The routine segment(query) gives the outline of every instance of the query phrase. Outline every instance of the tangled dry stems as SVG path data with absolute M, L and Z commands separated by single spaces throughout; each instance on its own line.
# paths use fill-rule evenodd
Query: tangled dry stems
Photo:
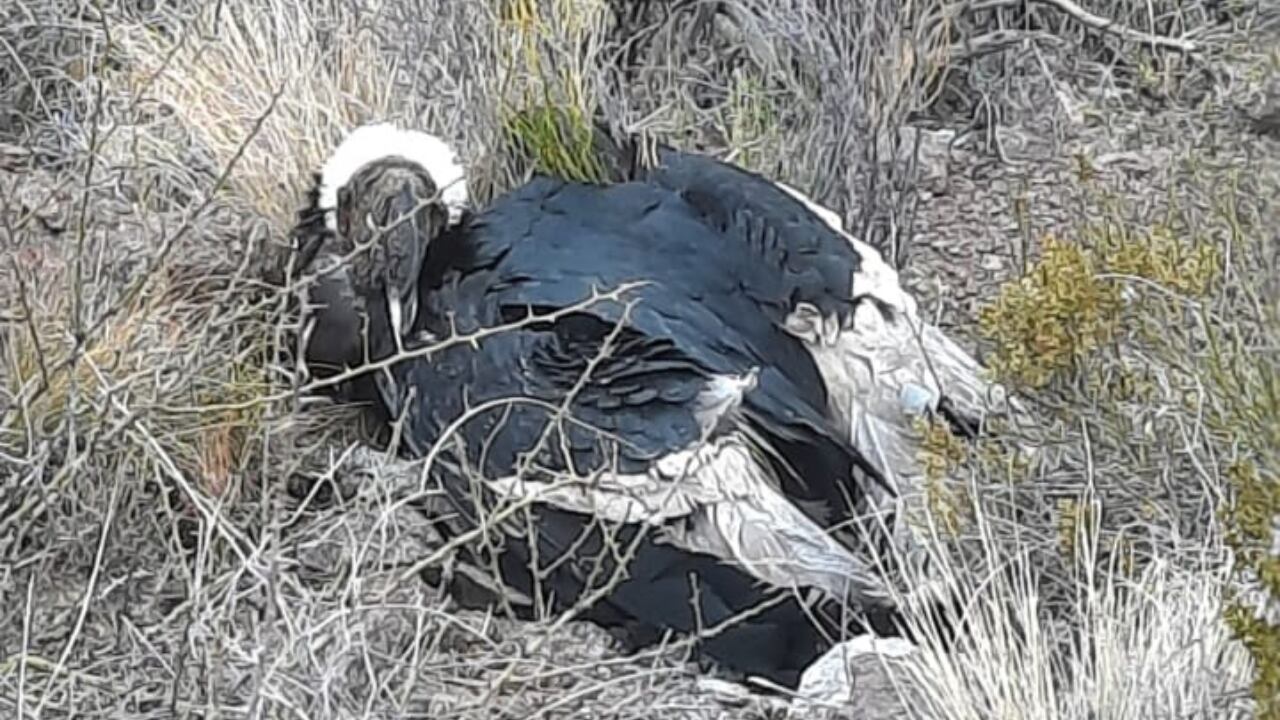
M 1253 99 L 1267 63 L 1221 63 L 1159 50 L 1066 18 L 1063 2 L 1013 3 L 729 3 L 722 14 L 655 3 L 606 6 L 597 2 L 314 4 L 277 0 L 255 4 L 12 3 L 3 12 L 0 128 L 3 211 L 0 539 L 4 621 L 0 635 L 0 705 L 30 715 L 191 716 L 214 711 L 320 717 L 718 714 L 723 702 L 696 689 L 679 646 L 619 658 L 602 632 L 574 622 L 519 623 L 459 609 L 440 591 L 451 557 L 408 501 L 426 502 L 416 471 L 355 448 L 351 417 L 302 402 L 295 373 L 275 355 L 292 322 L 287 298 L 263 279 L 280 280 L 285 233 L 318 161 L 342 132 L 367 119 L 391 118 L 438 131 L 463 150 L 481 203 L 538 168 L 590 175 L 581 124 L 598 112 L 616 124 L 731 158 L 789 181 L 840 211 L 855 231 L 904 261 L 920 210 L 919 176 L 936 170 L 919 151 L 931 123 L 983 138 L 999 154 L 1005 132 L 1051 106 L 1049 138 L 1069 137 L 1081 123 L 1138 105 L 1188 116 L 1188 125 L 1213 125 L 1239 109 L 1215 96 Z M 1225 469 L 1245 458 L 1274 480 L 1274 323 L 1265 299 L 1274 296 L 1274 175 L 1246 175 L 1231 198 L 1218 197 L 1223 171 L 1166 163 L 1180 194 L 1157 202 L 1151 191 L 1098 222 L 1115 204 L 1096 194 L 1086 221 L 1059 233 L 1070 253 L 1095 253 L 1114 278 L 1089 270 L 1078 285 L 1004 306 L 1011 323 L 992 335 L 1012 348 L 1062 326 L 1027 325 L 1046 302 L 1062 302 L 1062 317 L 1079 322 L 1081 302 L 1109 314 L 1110 333 L 1043 337 L 1068 363 L 1044 352 L 1022 354 L 1044 423 L 1029 439 L 1043 450 L 1035 465 L 1017 465 L 998 443 L 960 457 L 940 437 L 937 572 L 970 603 L 969 632 L 958 656 L 928 651 L 900 677 L 925 689 L 912 703 L 917 716 L 1229 716 L 1249 679 L 1252 660 L 1230 641 L 1220 615 L 1234 582 L 1213 511 L 1232 493 Z M 1242 28 L 1276 23 L 1264 8 L 1164 1 L 1073 5 L 1136 31 L 1250 59 Z M 1170 264 L 1169 242 L 1194 249 L 1188 263 Z M 284 492 L 295 477 L 320 478 L 307 494 Z M 1199 283 L 1187 269 L 1213 266 L 1222 281 Z M 755 699 L 735 712 L 758 715 L 773 706 Z M 1061 282 L 1053 252 L 1035 261 Z M 554 122 L 518 123 L 547 110 L 562 113 Z

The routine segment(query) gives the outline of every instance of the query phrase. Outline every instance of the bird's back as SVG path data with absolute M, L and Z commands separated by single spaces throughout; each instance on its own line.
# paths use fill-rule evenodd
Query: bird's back
M 563 306 L 589 297 L 593 289 L 605 290 L 634 282 L 647 283 L 628 296 L 639 299 L 631 320 L 647 332 L 688 343 L 689 348 L 712 367 L 739 370 L 751 364 L 774 366 L 790 378 L 807 403 L 825 406 L 823 385 L 810 356 L 759 309 L 761 302 L 774 302 L 785 292 L 777 273 L 746 257 L 731 239 L 707 226 L 681 197 L 667 190 L 642 183 L 595 186 L 539 178 L 504 196 L 475 218 L 466 234 L 469 258 L 451 258 L 454 279 L 465 286 L 438 294 L 445 280 L 437 276 L 428 291 L 438 305 L 457 305 L 466 293 L 483 293 L 505 304 Z M 618 305 L 597 309 L 597 314 L 619 317 L 622 309 Z
M 525 606 L 564 610 L 581 604 L 581 616 L 624 631 L 636 648 L 652 644 L 668 630 L 691 634 L 703 627 L 728 626 L 703 643 L 704 651 L 729 667 L 794 687 L 801 671 L 828 647 L 828 635 L 841 632 L 837 608 L 806 608 L 789 587 L 768 584 L 722 555 L 673 544 L 660 523 L 632 514 L 627 521 L 602 517 L 606 495 L 584 507 L 550 500 L 532 503 L 512 517 L 505 514 L 524 495 L 497 487 L 563 483 L 561 472 L 592 480 L 571 482 L 569 486 L 608 487 L 612 481 L 600 473 L 661 480 L 654 467 L 700 444 L 699 397 L 717 375 L 689 355 L 690 346 L 628 330 L 614 336 L 615 325 L 585 312 L 484 337 L 476 344 L 456 343 L 426 358 L 396 364 L 390 371 L 401 393 L 389 403 L 392 415 L 406 419 L 402 430 L 413 455 L 421 457 L 443 448 L 432 469 L 458 510 L 459 534 L 484 522 L 501 541 L 493 546 L 478 541 L 476 565 L 498 569 L 505 584 L 531 599 Z M 848 472 L 849 460 L 840 448 L 815 436 L 784 455 L 806 475 Z M 482 294 L 453 306 L 484 325 L 501 315 L 501 302 Z M 696 477 L 678 478 L 658 496 L 710 493 L 714 504 L 727 501 Z M 719 532 L 694 503 L 668 522 L 702 532 Z M 772 528 L 748 527 L 748 536 L 771 537 Z M 770 443 L 769 422 L 760 427 L 761 442 Z M 614 351 L 602 357 L 605 338 L 612 338 Z M 578 382 L 595 360 L 604 357 L 580 386 Z M 744 484 L 749 478 L 724 478 Z
M 826 389 L 811 356 L 760 307 L 786 298 L 785 279 L 756 257 L 744 256 L 735 239 L 718 230 L 678 193 L 642 181 L 597 187 L 541 177 L 505 195 L 429 246 L 419 297 L 421 328 L 440 338 L 514 322 L 530 313 L 556 313 L 559 319 L 486 335 L 475 344 L 463 343 L 392 369 L 397 391 L 413 390 L 420 398 L 407 408 L 392 398 L 391 415 L 406 417 L 405 433 L 416 456 L 427 454 L 451 428 L 459 429 L 475 472 L 504 483 L 532 459 L 539 468 L 571 468 L 578 475 L 608 472 L 638 475 L 652 473 L 658 460 L 685 452 L 699 442 L 695 407 L 715 380 L 759 373 L 742 398 L 738 428 L 760 451 L 742 472 L 768 478 L 764 496 L 743 498 L 779 513 L 745 532 L 770 537 L 767 522 L 809 524 L 818 530 L 846 520 L 859 494 L 858 453 L 826 416 Z M 700 612 L 720 619 L 746 609 L 778 588 L 741 570 L 726 568 L 722 557 L 641 539 L 628 579 L 592 611 L 615 614 L 650 632 L 672 627 L 689 631 L 689 575 L 707 583 Z M 509 543 L 497 556 L 506 581 L 526 591 L 538 584 L 525 567 L 536 556 L 566 561 L 549 581 L 568 604 L 590 589 L 581 584 L 597 554 L 609 546 L 592 515 L 547 502 L 532 507 L 537 540 Z M 790 678 L 824 646 L 806 611 L 790 600 L 720 640 L 715 655 L 750 671 Z M 559 424 L 545 444 L 551 454 L 528 455 L 532 443 L 545 436 L 549 408 L 558 407 L 571 391 L 570 416 L 594 429 Z M 481 512 L 466 473 L 445 473 L 441 478 L 463 514 Z M 599 354 L 625 311 L 628 325 L 582 387 L 575 382 Z M 605 300 L 585 305 L 595 294 L 632 282 L 645 283 L 627 295 L 635 305 Z M 848 550 L 827 549 L 830 565 L 856 572 Z M 736 508 L 697 510 L 735 517 Z M 620 531 L 629 538 L 638 528 L 624 523 Z M 690 528 L 711 521 L 689 515 Z M 776 538 L 802 531 L 787 525 Z M 724 481 L 749 483 L 751 478 L 725 477 Z
M 666 340 L 711 372 L 735 376 L 758 368 L 759 385 L 746 396 L 746 412 L 773 435 L 776 446 L 796 472 L 781 475 L 788 494 L 820 514 L 823 523 L 844 521 L 863 491 L 861 483 L 878 482 L 880 477 L 827 417 L 827 389 L 813 359 L 800 342 L 759 309 L 763 302 L 781 303 L 786 291 L 780 274 L 755 257 L 744 256 L 738 239 L 716 230 L 680 194 L 651 183 L 633 182 L 602 186 L 539 178 L 497 199 L 449 240 L 432 246 L 421 299 L 425 316 L 441 319 L 431 333 L 467 332 L 514 320 L 525 312 L 566 308 L 623 283 L 642 282 L 628 297 L 637 300 L 628 310 L 628 323 L 648 336 Z M 619 320 L 625 305 L 601 300 L 583 311 L 608 322 Z

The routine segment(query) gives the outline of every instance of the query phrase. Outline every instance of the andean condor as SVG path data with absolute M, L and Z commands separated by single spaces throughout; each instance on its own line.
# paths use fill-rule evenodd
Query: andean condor
M 397 422 L 409 455 L 432 458 L 431 468 L 457 509 L 455 533 L 488 526 L 477 561 L 493 566 L 533 611 L 576 608 L 600 624 L 624 628 L 635 645 L 646 645 L 670 630 L 685 634 L 711 630 L 698 647 L 724 666 L 794 687 L 802 670 L 851 627 L 847 611 L 883 618 L 891 613 L 890 594 L 868 560 L 866 528 L 856 520 L 872 499 L 898 494 L 881 486 L 910 449 L 909 413 L 950 403 L 965 425 L 979 417 L 977 364 L 937 331 L 923 327 L 923 348 L 945 353 L 934 380 L 908 326 L 919 326 L 914 303 L 875 251 L 849 238 L 827 212 L 789 188 L 707 158 L 665 150 L 661 165 L 623 183 L 592 185 L 538 177 L 476 212 L 461 212 L 466 190 L 431 196 L 461 180 L 454 157 L 438 138 L 375 124 L 349 134 L 326 167 L 298 229 L 302 245 L 403 244 L 339 278 L 317 326 L 355 294 L 369 315 L 368 355 L 383 359 L 403 344 L 433 342 L 502 325 L 514 326 L 392 364 L 372 377 L 383 412 Z M 346 336 L 335 341 L 312 334 L 307 357 L 354 365 L 364 357 Z M 382 231 L 416 193 L 421 217 L 402 233 Z M 618 300 L 598 299 L 603 291 L 640 282 Z M 416 290 L 403 283 L 404 273 L 418 273 Z M 407 266 L 387 268 L 397 256 L 412 258 Z

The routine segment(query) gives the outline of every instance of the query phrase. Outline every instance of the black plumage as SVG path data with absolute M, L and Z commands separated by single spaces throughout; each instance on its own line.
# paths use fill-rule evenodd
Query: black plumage
M 816 557 L 826 566 L 782 583 L 733 553 L 752 544 L 732 533 L 756 533 L 784 548 L 800 531 L 770 521 L 829 529 L 862 510 L 868 490 L 884 481 L 831 412 L 830 388 L 811 351 L 786 326 L 798 303 L 807 303 L 847 325 L 862 299 L 855 281 L 863 260 L 843 236 L 775 184 L 714 161 L 675 153 L 633 181 L 599 187 L 539 177 L 452 226 L 427 225 L 418 233 L 425 255 L 418 278 L 415 334 L 442 339 L 518 321 L 532 313 L 558 315 L 399 362 L 374 377 L 386 417 L 399 419 L 408 455 L 436 457 L 432 470 L 459 512 L 451 531 L 460 534 L 493 517 L 519 471 L 529 481 L 556 482 L 570 473 L 591 478 L 606 473 L 668 483 L 686 505 L 678 511 L 626 518 L 552 498 L 532 502 L 529 518 L 507 517 L 493 542 L 476 549 L 478 563 L 499 568 L 504 583 L 553 611 L 574 608 L 618 570 L 624 579 L 584 608 L 585 617 L 622 629 L 639 646 L 670 630 L 686 634 L 727 620 L 765 600 L 772 606 L 699 643 L 704 653 L 725 666 L 794 686 L 803 668 L 850 626 L 838 605 L 846 599 L 879 620 L 893 614 L 879 581 L 860 564 L 858 542 L 799 539 L 795 557 Z M 761 497 L 735 496 L 663 470 L 663 461 L 725 438 L 748 448 Z M 750 506 L 753 526 L 717 527 L 717 506 L 738 500 Z M 386 357 L 404 339 L 386 331 L 370 335 L 372 358 Z M 623 298 L 576 307 L 598 292 L 639 281 Z M 790 505 L 771 520 L 761 514 L 777 496 Z M 835 592 L 828 580 L 846 572 L 853 586 Z M 815 589 L 826 591 L 816 606 L 796 593 Z M 720 543 L 688 540 L 709 531 Z M 621 545 L 631 551 L 624 561 L 615 556 Z
M 827 389 L 810 354 L 760 307 L 784 305 L 792 292 L 775 268 L 743 253 L 737 238 L 703 222 L 698 212 L 674 192 L 638 181 L 601 187 L 541 177 L 509 193 L 429 250 L 420 290 L 423 328 L 439 336 L 455 328 L 464 333 L 519 317 L 530 308 L 564 308 L 590 297 L 594 291 L 637 281 L 647 283 L 631 295 L 638 301 L 628 314 L 631 326 L 652 337 L 670 341 L 714 374 L 740 374 L 759 367 L 759 386 L 748 395 L 746 411 L 770 425 L 781 443 L 821 443 L 828 451 L 797 453 L 798 473 L 783 476 L 789 495 L 826 507 L 825 525 L 840 521 L 850 513 L 849 500 L 862 494 L 854 479 L 878 483 L 880 475 L 849 443 L 827 416 Z M 600 303 L 582 311 L 607 322 L 618 322 L 624 311 L 623 303 Z M 448 325 L 431 326 L 432 318 L 447 318 Z M 843 467 L 824 459 L 839 456 Z
M 465 334 L 580 304 L 598 292 L 633 281 L 647 282 L 627 295 L 634 305 L 605 299 L 557 319 L 451 346 L 426 358 L 397 363 L 382 384 L 390 415 L 404 419 L 403 432 L 412 456 L 425 456 L 460 415 L 501 398 L 531 398 L 542 403 L 508 403 L 479 412 L 456 431 L 466 449 L 452 449 L 443 456 L 490 479 L 511 475 L 541 437 L 529 473 L 646 473 L 662 457 L 695 446 L 705 431 L 695 414 L 695 400 L 713 378 L 759 372 L 740 409 L 742 424 L 769 449 L 761 458 L 790 497 L 823 527 L 846 520 L 862 491 L 857 482 L 875 481 L 876 475 L 825 415 L 826 391 L 809 354 L 758 310 L 760 302 L 782 302 L 778 274 L 755 262 L 736 263 L 731 241 L 701 220 L 679 196 L 646 184 L 587 186 L 540 178 L 496 200 L 492 206 L 430 243 L 420 288 L 418 329 L 437 337 Z M 630 629 L 634 638 L 650 638 L 666 629 L 691 632 L 689 575 L 701 583 L 701 622 L 715 624 L 772 596 L 778 603 L 764 614 L 720 634 L 702 650 L 727 666 L 789 684 L 841 629 L 835 608 L 817 612 L 718 558 L 646 539 L 640 540 L 627 570 L 630 579 L 610 591 L 587 616 Z M 528 595 L 536 589 L 526 566 L 533 553 L 545 561 L 564 561 L 544 582 L 555 595 L 554 608 L 572 607 L 588 589 L 583 583 L 604 544 L 600 519 L 539 503 L 533 508 L 536 539 L 506 537 L 495 559 L 507 582 Z M 439 475 L 464 516 L 475 522 L 491 511 L 497 497 L 443 468 Z M 569 410 L 575 422 L 543 437 L 554 411 L 574 387 L 579 388 Z M 629 321 L 582 384 L 588 363 L 598 356 L 626 312 Z M 640 532 L 640 524 L 612 524 L 626 538 Z M 863 610 L 884 611 L 882 598 Z
M 873 380 L 868 383 L 897 394 L 905 377 L 928 390 L 927 410 L 946 422 L 957 436 L 972 439 L 981 434 L 986 413 L 1001 401 L 1009 399 L 1008 409 L 1020 415 L 1025 411 L 984 376 L 976 360 L 918 314 L 915 301 L 900 285 L 896 274 L 870 246 L 856 241 L 843 230 L 839 218 L 796 190 L 750 170 L 703 154 L 682 151 L 665 144 L 647 142 L 636 136 L 614 133 L 599 120 L 595 129 L 599 147 L 612 158 L 611 166 L 621 168 L 614 179 L 650 184 L 679 195 L 701 220 L 723 236 L 747 264 L 760 263 L 776 272 L 774 295 L 758 299 L 758 311 L 781 328 L 790 325 L 789 317 L 802 305 L 813 307 L 828 336 L 822 341 L 833 344 L 832 330 L 843 331 L 853 347 L 864 346 L 863 358 L 884 366 L 874 372 L 883 375 L 895 366 L 914 366 L 899 378 Z M 850 429 L 861 444 L 900 444 L 901 440 L 887 438 L 884 425 L 895 426 L 898 422 L 868 398 L 866 412 L 875 418 Z M 855 314 L 866 303 L 883 319 L 881 329 L 855 328 Z M 824 369 L 824 380 L 866 394 L 866 388 L 828 367 Z M 849 412 L 848 399 L 835 403 L 841 414 Z M 896 469 L 881 467 L 882 474 L 897 475 Z M 808 339 L 809 350 L 820 340 Z
M 458 533 L 505 507 L 496 493 L 466 477 L 501 478 L 527 462 L 526 477 L 570 471 L 586 477 L 603 471 L 644 474 L 659 458 L 698 443 L 702 433 L 692 403 L 713 373 L 671 343 L 631 331 L 620 334 L 613 352 L 604 357 L 569 407 L 570 422 L 559 424 L 553 417 L 615 326 L 585 313 L 527 329 L 506 331 L 480 340 L 477 348 L 465 343 L 448 347 L 429 359 L 393 365 L 394 384 L 405 392 L 391 396 L 391 414 L 405 418 L 404 431 L 411 455 L 422 458 L 444 439 L 436 475 L 466 520 Z M 838 610 L 830 600 L 823 608 L 808 608 L 785 588 L 769 587 L 721 558 L 667 545 L 640 522 L 618 523 L 536 502 L 525 515 L 508 520 L 500 545 L 479 552 L 478 565 L 499 567 L 506 583 L 553 611 L 562 612 L 607 583 L 622 579 L 583 614 L 607 626 L 623 628 L 633 648 L 653 642 L 666 630 L 687 633 L 724 623 L 763 604 L 763 614 L 729 626 L 700 647 L 705 654 L 729 668 L 794 687 L 801 671 L 841 633 Z M 813 436 L 786 459 L 806 470 L 819 466 L 830 477 L 848 473 L 850 459 L 838 445 Z M 470 410 L 474 415 L 446 439 L 444 430 Z M 758 430 L 768 437 L 767 410 L 759 410 Z M 626 548 L 630 557 L 619 576 L 618 548 Z M 535 583 L 530 564 L 546 575 Z M 806 434 L 802 424 L 783 433 Z
M 825 315 L 835 316 L 847 324 L 864 290 L 853 286 L 853 278 L 863 265 L 863 260 L 849 242 L 801 202 L 761 175 L 706 156 L 659 146 L 655 165 L 635 170 L 636 179 L 679 194 L 701 219 L 745 255 L 744 263 L 763 266 L 775 271 L 773 294 L 758 303 L 771 321 L 781 325 L 798 302 L 811 303 Z

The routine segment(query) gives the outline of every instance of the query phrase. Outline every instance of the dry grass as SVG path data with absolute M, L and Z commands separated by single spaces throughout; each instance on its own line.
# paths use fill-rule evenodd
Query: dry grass
M 912 709 L 921 717 L 974 718 L 1001 717 L 1049 718 L 1242 717 L 1246 709 L 1242 689 L 1250 682 L 1252 664 L 1244 648 L 1234 641 L 1221 613 L 1231 575 L 1218 553 L 1206 554 L 1195 571 L 1167 558 L 1154 558 L 1137 572 L 1099 545 L 1100 534 L 1081 523 L 1072 539 L 1082 551 L 1071 595 L 1052 608 L 1042 589 L 1042 558 L 1030 542 L 1013 551 L 996 523 L 980 526 L 982 553 L 962 566 L 942 560 L 945 587 L 962 592 L 969 603 L 964 631 L 954 649 L 934 652 L 931 639 L 919 657 L 903 665 L 898 681 L 924 689 Z M 974 575 L 975 563 L 988 568 L 989 574 Z
M 1280 667 L 1266 624 L 1252 620 L 1259 583 L 1275 582 L 1265 533 L 1277 475 L 1276 168 L 1274 143 L 1243 134 L 1243 120 L 1280 64 L 1273 51 L 1278 14 L 1244 3 L 1080 2 L 1135 31 L 1194 42 L 1206 51 L 1190 58 L 1068 20 L 1061 3 L 731 1 L 723 9 L 588 0 L 419 2 L 63 3 L 10 3 L 0 17 L 0 555 L 0 707 L 19 716 L 218 717 L 761 716 L 778 710 L 773 700 L 729 700 L 700 691 L 679 647 L 620 658 L 602 632 L 578 623 L 519 623 L 462 610 L 439 589 L 449 563 L 407 580 L 403 571 L 441 546 L 406 500 L 419 492 L 416 474 L 358 450 L 346 415 L 298 401 L 295 374 L 279 360 L 292 320 L 280 251 L 311 172 L 342 132 L 367 119 L 391 118 L 443 134 L 462 151 L 481 203 L 537 169 L 587 177 L 600 173 L 584 128 L 591 117 L 722 155 L 785 179 L 838 210 L 859 235 L 938 274 L 953 270 L 949 248 L 913 247 L 911 237 L 947 225 L 945 191 L 924 195 L 922 178 L 953 174 L 982 185 L 983 170 L 1016 139 L 1072 210 L 1050 228 L 1034 222 L 1057 211 L 1045 198 L 1021 200 L 1023 224 L 991 230 L 1027 272 L 1005 273 L 980 289 L 989 310 L 962 318 L 1009 379 L 1021 379 L 1044 424 L 1022 438 L 1041 449 L 1034 464 L 1014 464 L 999 443 L 962 454 L 937 437 L 934 565 L 946 586 L 969 602 L 967 631 L 953 653 L 927 647 L 897 678 L 917 686 L 915 717 L 1245 717 L 1254 666 Z M 994 209 L 1006 200 L 992 189 L 981 197 Z
M 235 164 L 226 184 L 227 195 L 271 221 L 274 228 L 288 228 L 312 174 L 345 131 L 365 121 L 390 115 L 393 102 L 393 64 L 379 56 L 376 37 L 358 31 L 355 17 L 339 16 L 328 25 L 301 5 L 278 3 L 230 8 L 207 4 L 177 37 L 160 33 L 150 26 L 123 25 L 115 30 L 115 41 L 130 61 L 126 73 L 110 79 L 122 96 L 146 96 L 149 101 L 176 111 L 168 123 L 190 134 L 196 152 L 168 158 L 168 165 L 195 165 L 208 175 Z M 173 145 L 135 149 L 144 157 L 173 151 Z M 144 139 L 164 134 L 164 119 L 147 128 Z M 343 42 L 321 43 L 326 34 Z

